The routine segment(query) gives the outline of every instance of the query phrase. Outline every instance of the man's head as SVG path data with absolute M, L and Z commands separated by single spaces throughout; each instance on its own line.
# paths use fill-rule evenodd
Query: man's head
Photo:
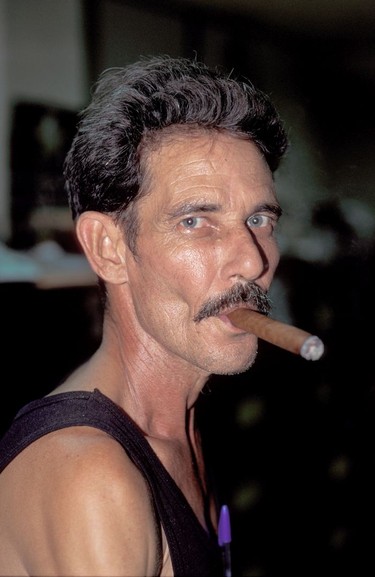
M 92 102 L 85 112 L 66 164 L 67 185 L 79 240 L 94 270 L 107 289 L 106 323 L 141 350 L 142 367 L 160 364 L 191 375 L 244 371 L 256 357 L 257 337 L 240 331 L 230 323 L 227 313 L 244 305 L 268 313 L 269 303 L 267 295 L 279 258 L 275 229 L 281 210 L 277 200 L 273 174 L 286 147 L 286 138 L 278 116 L 268 99 L 250 84 L 239 82 L 219 72 L 211 71 L 202 64 L 179 59 L 155 58 L 105 74 L 100 81 Z
M 275 171 L 287 147 L 286 136 L 277 113 L 266 95 L 257 89 L 248 81 L 235 79 L 223 71 L 210 69 L 202 63 L 192 60 L 162 56 L 146 58 L 125 68 L 110 69 L 102 74 L 96 86 L 90 105 L 83 111 L 77 134 L 65 163 L 66 186 L 74 220 L 84 211 L 93 210 L 110 214 L 124 223 L 128 233 L 128 240 L 134 250 L 138 223 L 133 201 L 145 194 L 149 188 L 147 177 L 147 160 L 149 152 L 157 148 L 166 135 L 181 128 L 195 132 L 196 128 L 241 135 L 254 143 L 263 155 L 271 171 Z

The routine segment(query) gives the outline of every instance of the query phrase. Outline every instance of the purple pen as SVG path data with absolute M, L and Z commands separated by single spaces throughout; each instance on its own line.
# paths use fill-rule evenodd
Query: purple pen
M 229 510 L 226 504 L 221 507 L 218 526 L 218 543 L 222 550 L 223 555 L 224 573 L 224 577 L 231 577 L 232 573 L 231 568 L 231 552 L 230 548 L 231 538 L 231 530 Z

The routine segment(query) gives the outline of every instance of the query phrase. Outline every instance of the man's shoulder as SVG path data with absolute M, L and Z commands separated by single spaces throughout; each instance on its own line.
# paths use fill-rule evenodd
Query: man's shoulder
M 12 461 L 3 473 L 2 485 L 3 491 L 0 497 L 0 511 L 4 512 L 3 519 L 7 521 L 7 532 L 18 534 L 16 547 L 21 549 L 35 537 L 44 555 L 34 554 L 37 560 L 36 571 L 45 566 L 45 559 L 51 558 L 56 562 L 55 551 L 62 563 L 61 574 L 73 572 L 72 568 L 83 567 L 84 574 L 106 574 L 103 570 L 119 574 L 120 568 L 131 571 L 123 574 L 140 574 L 140 566 L 146 575 L 143 539 L 152 552 L 153 567 L 159 566 L 160 550 L 159 530 L 155 522 L 153 503 L 145 480 L 119 443 L 103 431 L 84 426 L 63 429 L 47 434 L 30 445 Z
M 55 496 L 61 495 L 64 499 L 73 499 L 83 495 L 87 500 L 92 492 L 93 499 L 99 491 L 112 492 L 138 493 L 145 494 L 145 481 L 141 473 L 120 444 L 108 434 L 96 428 L 87 426 L 75 426 L 54 431 L 36 440 L 22 451 L 6 469 L 3 474 L 10 477 L 24 475 L 25 481 L 29 486 L 34 483 L 38 487 L 46 486 L 53 487 Z
M 40 459 L 40 465 L 44 468 L 58 470 L 58 474 L 63 477 L 72 476 L 71 481 L 94 482 L 99 484 L 110 479 L 114 482 L 118 479 L 122 483 L 128 479 L 130 483 L 134 478 L 138 482 L 141 475 L 138 469 L 120 444 L 109 434 L 99 429 L 89 426 L 74 426 L 52 432 L 33 443 L 34 449 L 30 446 L 35 458 Z

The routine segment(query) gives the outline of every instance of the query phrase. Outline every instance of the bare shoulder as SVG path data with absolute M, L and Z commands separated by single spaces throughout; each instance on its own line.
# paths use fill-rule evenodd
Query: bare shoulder
M 31 445 L 8 466 L 0 477 L 0 532 L 9 531 L 7 538 L 12 539 L 12 535 L 16 536 L 14 545 L 26 561 L 28 574 L 45 574 L 56 575 L 60 574 L 133 575 L 158 575 L 161 570 L 161 539 L 160 528 L 155 519 L 152 501 L 147 484 L 139 471 L 120 445 L 104 432 L 88 427 L 73 427 L 48 434 Z M 41 545 L 37 554 L 33 545 L 36 538 Z

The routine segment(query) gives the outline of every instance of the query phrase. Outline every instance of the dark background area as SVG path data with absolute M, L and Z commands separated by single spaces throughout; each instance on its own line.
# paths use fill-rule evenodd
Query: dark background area
M 144 54 L 154 52 L 193 56 L 246 75 L 272 96 L 284 119 L 291 139 L 291 149 L 275 180 L 284 212 L 280 236 L 282 259 L 275 280 L 273 315 L 322 337 L 326 355 L 318 362 L 307 361 L 260 341 L 258 361 L 247 373 L 233 377 L 213 377 L 201 398 L 199 413 L 210 469 L 216 484 L 218 500 L 228 503 L 232 520 L 234 577 L 288 575 L 365 575 L 374 573 L 375 513 L 373 492 L 375 392 L 372 363 L 374 272 L 374 187 L 375 7 L 370 3 L 321 2 L 271 3 L 266 10 L 259 2 L 235 2 L 90 0 L 82 3 L 84 44 L 87 73 L 87 100 L 92 83 L 104 68 L 126 64 Z M 100 311 L 95 283 L 45 289 L 34 282 L 1 282 L 3 343 L 3 398 L 0 411 L 1 430 L 5 430 L 17 409 L 29 400 L 49 392 L 61 379 L 95 350 L 100 338 Z M 61 176 L 62 161 L 72 135 L 77 111 L 66 110 L 58 104 L 23 100 L 13 102 L 10 142 L 11 194 L 11 233 L 5 245 L 23 254 L 41 241 L 52 240 L 68 252 L 78 252 L 70 227 L 65 230 L 35 218 L 35 210 L 48 206 L 51 215 L 66 204 Z M 41 139 L 40 120 L 53 118 L 61 128 L 53 141 Z

